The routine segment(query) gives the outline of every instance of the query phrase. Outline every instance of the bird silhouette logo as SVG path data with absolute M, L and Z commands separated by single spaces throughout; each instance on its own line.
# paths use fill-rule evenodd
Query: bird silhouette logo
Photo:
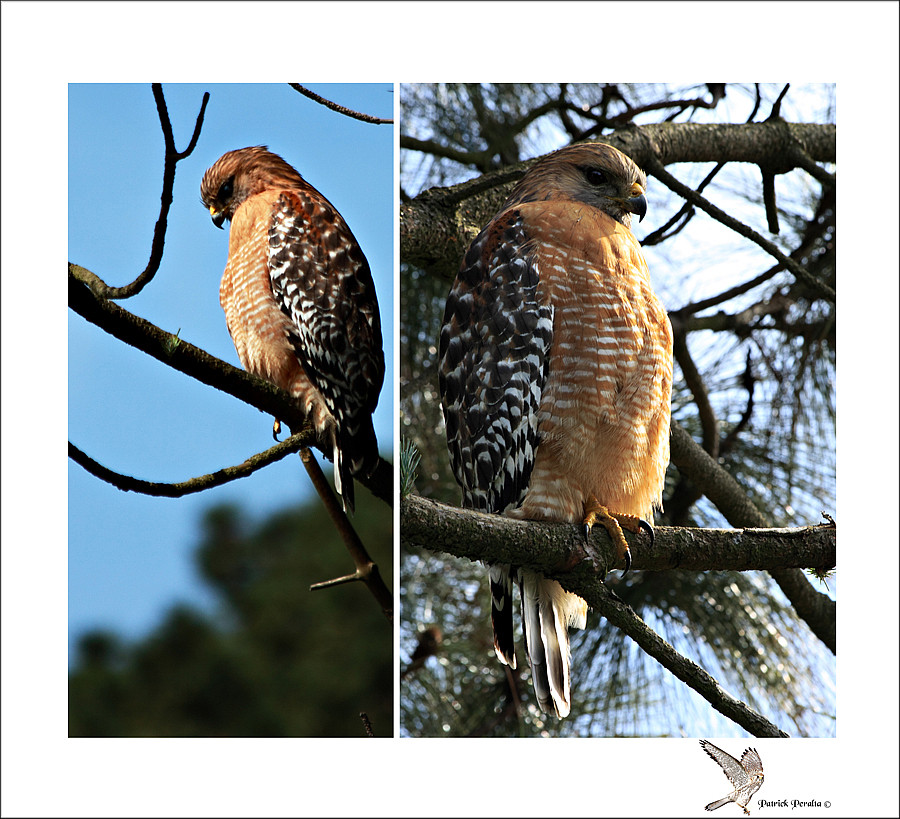
M 705 806 L 707 811 L 712 811 L 730 802 L 734 802 L 741 807 L 746 815 L 751 814 L 747 807 L 750 800 L 763 784 L 764 778 L 762 762 L 756 750 L 752 748 L 746 749 L 739 760 L 705 740 L 701 740 L 700 745 L 707 754 L 719 764 L 735 789 L 732 793 Z

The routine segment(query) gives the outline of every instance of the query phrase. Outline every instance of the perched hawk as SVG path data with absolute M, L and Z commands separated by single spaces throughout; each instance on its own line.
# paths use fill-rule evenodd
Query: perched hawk
M 741 807 L 746 815 L 750 813 L 746 806 L 751 798 L 763 784 L 764 778 L 762 763 L 756 750 L 751 748 L 745 750 L 740 761 L 706 740 L 701 740 L 700 743 L 705 752 L 719 764 L 734 787 L 734 791 L 730 795 L 706 805 L 706 811 L 712 811 L 730 802 L 735 802 Z
M 385 374 L 378 304 L 368 263 L 349 227 L 331 203 L 280 157 L 259 146 L 229 151 L 207 170 L 201 182 L 201 198 L 217 227 L 231 221 L 228 260 L 220 286 L 220 301 L 225 312 L 228 329 L 244 368 L 288 391 L 301 404 L 333 459 L 335 488 L 347 510 L 354 507 L 353 476 L 368 476 L 378 464 L 378 447 L 371 416 L 377 403 Z
M 661 503 L 664 477 L 668 462 L 673 333 L 665 310 L 655 295 L 640 247 L 630 229 L 632 215 L 646 214 L 645 176 L 630 158 L 610 146 L 598 143 L 574 145 L 549 154 L 533 165 L 468 250 L 447 301 L 440 341 L 439 381 L 452 468 L 462 489 L 464 506 L 523 519 L 578 523 L 588 532 L 595 520 L 609 529 L 627 569 L 631 557 L 619 524 L 635 531 Z M 544 712 L 564 717 L 570 712 L 570 659 L 568 627 L 585 627 L 587 603 L 552 580 L 511 566 L 490 567 L 494 647 L 500 660 L 515 668 L 511 583 L 519 581 L 526 647 L 538 702 Z

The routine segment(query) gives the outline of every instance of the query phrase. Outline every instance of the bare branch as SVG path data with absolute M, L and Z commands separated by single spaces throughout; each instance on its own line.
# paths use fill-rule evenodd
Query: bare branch
M 671 431 L 671 459 L 678 469 L 687 473 L 696 487 L 713 503 L 732 525 L 762 528 L 767 527 L 767 521 L 747 496 L 736 480 L 703 450 L 682 427 L 673 421 Z M 810 627 L 813 632 L 832 652 L 836 652 L 835 629 L 837 603 L 826 595 L 813 589 L 808 580 L 798 568 L 767 566 L 767 569 L 788 597 L 798 614 Z
M 528 568 L 558 580 L 567 588 L 587 598 L 582 592 L 607 571 L 623 567 L 618 561 L 616 548 L 605 529 L 596 526 L 591 535 L 590 552 L 586 549 L 581 528 L 575 524 L 523 521 L 451 506 L 410 494 L 400 504 L 401 536 L 407 544 L 487 563 L 504 563 Z M 776 568 L 833 568 L 836 558 L 836 530 L 830 526 L 812 526 L 792 529 L 741 529 L 725 530 L 672 527 L 656 527 L 652 545 L 646 535 L 625 534 L 632 552 L 634 570 L 661 571 L 674 569 L 698 571 L 749 571 Z
M 703 697 L 718 711 L 754 736 L 761 737 L 786 737 L 790 736 L 760 714 L 726 692 L 708 672 L 678 652 L 638 617 L 636 613 L 604 584 L 598 584 L 597 593 L 590 603 L 610 622 L 634 640 L 647 654 L 655 659 L 675 676 Z
M 812 275 L 798 263 L 785 254 L 776 246 L 761 236 L 753 229 L 727 214 L 667 172 L 655 156 L 644 163 L 645 170 L 657 178 L 673 191 L 706 212 L 715 219 L 756 244 L 779 261 L 788 271 L 822 297 L 834 304 L 836 297 L 834 290 L 819 279 Z
M 94 274 L 87 282 L 98 296 L 109 299 L 123 299 L 135 296 L 154 278 L 162 259 L 167 227 L 167 216 L 173 200 L 173 193 L 177 163 L 191 154 L 198 140 L 204 117 L 206 106 L 209 100 L 209 92 L 204 94 L 192 137 L 188 146 L 184 151 L 180 152 L 175 148 L 171 122 L 169 118 L 161 85 L 155 82 L 152 87 L 165 145 L 165 153 L 160 211 L 154 230 L 149 260 L 144 270 L 130 284 L 119 287 L 111 287 Z
M 117 338 L 199 381 L 229 394 L 286 424 L 292 431 L 303 432 L 307 419 L 297 404 L 287 393 L 269 382 L 248 373 L 210 355 L 203 350 L 98 296 L 89 286 L 94 274 L 69 262 L 69 307 L 84 318 Z M 382 458 L 373 476 L 358 481 L 388 505 L 393 505 L 393 469 Z M 330 447 L 322 450 L 327 456 L 330 452 Z
M 674 215 L 663 225 L 644 238 L 641 246 L 648 246 L 658 244 L 683 230 L 691 220 L 696 211 L 690 203 L 685 202 L 678 212 Z M 703 190 L 725 166 L 725 163 L 718 163 L 702 181 L 697 188 L 698 193 Z M 671 228 L 680 221 L 678 228 Z
M 686 317 L 726 302 L 755 288 L 772 279 L 776 274 L 784 269 L 781 263 L 771 267 L 762 273 L 742 284 L 731 288 L 715 296 L 697 302 L 691 303 L 669 313 L 674 326 L 676 319 L 684 323 Z
M 686 333 L 682 330 L 674 334 L 673 351 L 675 359 L 679 364 L 685 383 L 692 395 L 697 408 L 703 434 L 703 448 L 714 458 L 718 458 L 719 436 L 719 423 L 709 398 L 708 392 L 702 376 L 695 364 L 688 346 Z
M 314 590 L 358 580 L 365 584 L 381 607 L 389 622 L 393 622 L 393 597 L 383 580 L 377 565 L 370 557 L 362 542 L 353 528 L 309 448 L 301 450 L 301 459 L 315 488 L 354 562 L 356 569 L 355 574 L 315 584 L 310 588 Z
M 292 88 L 312 100 L 319 103 L 332 110 L 358 120 L 375 124 L 393 124 L 393 119 L 380 118 L 370 115 L 358 112 L 335 103 L 317 94 L 297 83 L 288 83 Z
M 667 123 L 622 129 L 600 140 L 620 149 L 646 170 L 677 162 L 747 162 L 760 165 L 804 155 L 804 162 L 835 162 L 835 136 L 834 125 L 776 122 L 704 125 L 692 123 Z M 538 158 L 534 158 L 455 186 L 428 189 L 400 207 L 401 259 L 438 275 L 453 276 L 468 245 L 480 229 L 498 209 L 514 184 Z M 797 276 L 811 278 L 820 293 L 820 284 L 799 265 L 788 262 L 786 266 Z M 689 204 L 699 206 L 700 200 L 710 207 L 708 201 L 682 184 L 681 190 L 690 192 Z M 769 242 L 757 236 L 767 249 L 774 248 L 777 259 L 786 258 Z
M 132 491 L 150 496 L 175 498 L 203 491 L 210 488 L 220 486 L 235 480 L 249 476 L 260 469 L 308 446 L 315 437 L 312 429 L 308 428 L 304 432 L 296 434 L 275 446 L 246 460 L 240 464 L 222 469 L 181 482 L 173 483 L 154 482 L 136 478 L 118 473 L 98 463 L 69 441 L 68 446 L 69 457 L 93 475 L 123 491 Z
M 400 522 L 403 541 L 423 548 L 490 563 L 510 563 L 531 569 L 558 580 L 566 590 L 575 592 L 636 642 L 657 661 L 710 702 L 712 706 L 756 736 L 787 736 L 783 731 L 727 693 L 707 672 L 680 654 L 650 628 L 602 582 L 602 576 L 615 559 L 615 547 L 604 530 L 593 537 L 590 553 L 585 549 L 580 530 L 576 525 L 527 522 L 452 507 L 411 495 L 400 501 Z M 742 571 L 767 568 L 774 564 L 795 566 L 834 565 L 836 546 L 835 529 L 825 525 L 799 529 L 725 530 L 658 528 L 652 546 L 645 537 L 627 536 L 634 556 L 634 567 L 646 570 L 661 570 L 674 568 Z

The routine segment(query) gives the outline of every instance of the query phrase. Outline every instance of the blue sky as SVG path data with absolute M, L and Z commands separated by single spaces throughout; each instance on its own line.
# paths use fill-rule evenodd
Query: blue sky
M 192 155 L 178 165 L 164 257 L 158 274 L 140 295 L 119 303 L 126 309 L 239 367 L 218 300 L 218 286 L 227 255 L 228 229 L 216 230 L 198 197 L 201 174 L 226 150 L 263 143 L 282 156 L 328 197 L 346 219 L 369 259 L 379 299 L 386 356 L 386 378 L 374 421 L 383 456 L 393 457 L 393 246 L 393 126 L 364 123 L 327 109 L 284 84 L 163 84 L 178 150 L 187 147 L 204 92 L 211 93 L 200 138 Z M 134 639 L 153 627 L 176 600 L 206 605 L 212 601 L 199 581 L 192 560 L 202 512 L 214 504 L 237 501 L 259 518 L 311 495 L 311 486 L 298 458 L 293 455 L 243 480 L 181 499 L 155 498 L 119 491 L 68 462 L 69 644 L 87 629 L 102 626 Z M 237 463 L 272 444 L 270 419 L 248 406 L 171 369 L 109 335 L 70 311 L 68 318 L 68 438 L 81 449 L 114 471 L 156 481 L 179 481 Z M 71 84 L 68 90 L 68 134 L 69 186 L 68 259 L 90 269 L 112 286 L 131 281 L 146 265 L 161 192 L 164 145 L 150 84 Z M 384 118 L 393 118 L 394 93 L 391 84 L 313 84 L 311 90 L 346 107 Z

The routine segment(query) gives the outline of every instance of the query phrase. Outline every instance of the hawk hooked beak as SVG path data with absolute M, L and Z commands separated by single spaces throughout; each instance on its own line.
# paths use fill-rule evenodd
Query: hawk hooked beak
M 642 186 L 636 182 L 631 185 L 631 197 L 623 202 L 623 206 L 630 212 L 638 216 L 640 222 L 647 213 L 647 201 Z
M 223 229 L 223 224 L 226 217 L 224 211 L 218 211 L 215 205 L 210 205 L 209 210 L 213 224 L 220 229 Z

